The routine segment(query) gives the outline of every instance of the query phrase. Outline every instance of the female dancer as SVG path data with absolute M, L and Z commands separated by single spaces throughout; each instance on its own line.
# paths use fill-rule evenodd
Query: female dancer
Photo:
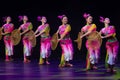
M 95 65 L 97 62 L 98 61 L 99 47 L 96 48 L 96 46 L 99 46 L 98 40 L 92 40 L 90 44 L 89 45 L 89 40 L 87 40 L 86 43 L 86 47 L 88 51 L 87 61 L 86 70 L 91 69 L 97 69 L 96 65 Z M 90 14 L 86 14 L 86 12 L 83 16 L 86 20 L 86 24 L 81 30 L 82 33 L 83 31 L 83 35 L 80 37 L 82 38 L 86 36 L 87 38 L 92 32 L 96 31 L 96 27 L 97 28 L 95 24 L 92 23 L 93 19 L 93 18 Z
M 14 24 L 10 23 L 11 21 L 11 17 L 10 16 L 6 17 L 5 17 L 4 21 L 6 22 L 2 27 L 2 28 L 4 31 L 5 32 L 1 34 L 4 35 L 5 51 L 6 58 L 5 61 L 10 61 L 14 59 L 12 59 L 13 53 L 13 44 L 11 38 L 11 32 L 12 32 L 14 28 Z
M 36 37 L 38 37 L 40 34 L 41 38 L 41 42 L 40 53 L 40 57 L 39 64 L 44 64 L 45 61 L 47 63 L 45 64 L 50 64 L 48 61 L 48 57 L 50 56 L 51 44 L 51 40 L 50 33 L 49 35 L 50 29 L 49 24 L 47 24 L 47 20 L 45 16 L 40 17 L 39 15 L 38 17 L 38 21 L 41 21 L 42 23 L 37 29 L 35 32 Z M 39 32 L 39 33 L 38 34 L 38 32 Z
M 70 59 L 71 61 L 73 57 L 73 50 L 72 41 L 70 37 L 71 26 L 68 24 L 68 19 L 66 15 L 62 15 L 57 17 L 60 19 L 61 19 L 62 23 L 63 24 L 59 26 L 59 28 L 56 33 L 58 34 L 59 32 L 60 38 L 61 39 L 59 39 L 62 50 L 61 63 L 60 61 L 59 67 L 66 67 L 64 66 L 68 67 L 72 67 L 73 65 L 69 63 Z
M 30 58 L 31 54 L 32 45 L 30 41 L 27 36 L 28 35 L 24 35 L 26 34 L 31 30 L 32 30 L 33 27 L 31 22 L 28 22 L 28 17 L 24 15 L 25 16 L 19 16 L 20 21 L 23 20 L 23 24 L 19 27 L 19 31 L 20 30 L 24 31 L 20 34 L 23 35 L 24 33 L 23 39 L 24 50 L 23 48 L 24 55 L 24 62 L 30 62 Z
M 115 60 L 118 52 L 119 44 L 119 43 L 116 37 L 115 38 L 116 34 L 115 27 L 110 25 L 109 26 L 110 20 L 111 19 L 107 18 L 100 17 L 100 22 L 104 23 L 105 27 L 101 29 L 100 33 L 105 35 L 101 37 L 103 38 L 107 38 L 106 46 L 108 58 L 107 61 L 108 67 L 107 68 L 107 72 L 115 72 L 114 68 L 113 70 L 115 64 Z

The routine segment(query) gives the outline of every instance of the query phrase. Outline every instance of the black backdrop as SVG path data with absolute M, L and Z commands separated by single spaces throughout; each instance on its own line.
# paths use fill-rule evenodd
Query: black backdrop
M 84 12 L 90 13 L 93 16 L 94 22 L 97 26 L 97 30 L 99 31 L 104 25 L 103 24 L 99 22 L 99 16 L 109 17 L 111 20 L 111 24 L 115 25 L 117 33 L 117 37 L 119 41 L 120 36 L 119 32 L 120 32 L 119 28 L 120 24 L 119 22 L 120 16 L 120 11 L 119 6 L 120 8 L 119 2 L 118 2 L 114 0 L 110 1 L 110 0 L 88 0 L 33 0 L 14 0 L 16 1 L 10 0 L 3 0 L 5 1 L 0 1 L 0 25 L 1 27 L 4 23 L 3 22 L 2 17 L 6 16 L 10 16 L 12 17 L 12 21 L 14 24 L 16 29 L 17 28 L 20 26 L 21 22 L 18 21 L 18 16 L 21 15 L 26 15 L 29 17 L 29 21 L 31 21 L 32 22 L 34 27 L 34 32 L 41 23 L 36 21 L 38 20 L 35 18 L 39 15 L 42 15 L 47 17 L 49 23 L 51 28 L 51 33 L 50 31 L 51 36 L 55 33 L 61 23 L 57 16 L 63 14 L 67 15 L 69 19 L 69 23 L 70 23 L 72 28 L 71 35 L 72 40 L 75 40 L 77 37 L 78 32 L 80 31 L 81 27 L 85 25 L 85 21 L 83 17 L 82 16 Z M 85 60 L 86 55 L 87 51 L 85 45 L 85 39 L 86 41 L 85 37 L 83 40 L 83 44 L 82 49 L 80 52 L 77 48 L 76 42 L 75 44 L 73 41 L 74 51 L 74 60 L 80 61 Z M 17 58 L 23 58 L 23 49 L 22 40 L 21 43 L 18 45 L 14 47 L 14 57 Z M 38 60 L 39 56 L 40 40 L 41 39 L 37 38 L 37 43 L 36 47 L 33 48 L 32 53 L 32 59 L 37 60 Z M 50 59 L 53 60 L 60 60 L 61 53 L 61 49 L 59 45 L 55 51 L 52 51 L 52 53 Z M 105 42 L 106 40 L 104 38 L 103 43 L 101 49 L 100 61 L 104 61 L 106 52 L 105 46 Z M 4 43 L 2 39 L 0 42 L 0 59 L 4 59 L 5 58 Z M 119 55 L 120 57 L 120 53 L 118 53 L 118 59 L 120 60 Z

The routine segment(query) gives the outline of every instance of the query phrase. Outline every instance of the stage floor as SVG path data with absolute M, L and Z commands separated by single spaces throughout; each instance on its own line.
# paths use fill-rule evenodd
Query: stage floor
M 99 69 L 94 71 L 85 71 L 85 64 L 81 63 L 78 62 L 74 63 L 74 66 L 70 68 L 67 67 L 63 68 L 59 68 L 58 66 L 59 62 L 51 62 L 51 64 L 49 65 L 40 65 L 36 63 L 38 62 L 24 63 L 22 61 L 18 61 L 8 62 L 1 61 L 0 64 L 0 80 L 84 80 L 82 79 L 87 80 L 119 80 L 120 78 L 120 66 L 118 63 L 115 68 L 116 68 L 117 72 L 116 74 L 110 74 L 106 73 L 106 69 L 104 68 L 104 64 L 101 63 L 98 65 Z

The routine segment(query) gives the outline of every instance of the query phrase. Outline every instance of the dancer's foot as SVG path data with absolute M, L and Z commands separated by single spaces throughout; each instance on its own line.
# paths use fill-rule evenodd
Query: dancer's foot
M 65 64 L 66 67 L 72 67 L 73 65 L 69 63 Z
M 111 72 L 111 69 L 109 68 L 108 67 L 106 72 L 109 72 L 107 73 Z
M 27 63 L 32 62 L 28 59 L 23 59 L 25 60 L 22 62 Z
M 99 68 L 97 66 L 93 66 L 93 70 L 97 70 Z
M 39 64 L 42 65 L 44 64 L 44 61 L 40 61 Z
M 61 68 L 65 67 L 65 64 L 59 64 L 60 69 Z
M 23 62 L 26 63 L 27 61 L 27 59 L 25 57 Z
M 10 57 L 10 61 L 13 61 L 15 59 L 11 58 Z
M 7 62 L 11 61 L 9 59 L 5 59 L 6 63 Z
M 26 62 L 27 61 L 26 57 L 24 57 L 24 61 L 22 62 Z
M 46 63 L 48 66 L 50 64 L 47 60 Z
M 30 62 L 32 61 L 27 59 L 28 64 Z
M 45 58 L 40 57 L 39 64 L 42 65 L 45 63 Z

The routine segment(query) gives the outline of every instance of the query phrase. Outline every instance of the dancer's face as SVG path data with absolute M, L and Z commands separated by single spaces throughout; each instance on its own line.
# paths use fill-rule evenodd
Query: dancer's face
M 93 21 L 93 17 L 91 16 L 89 16 L 86 20 L 88 24 L 91 24 Z
M 42 17 L 41 21 L 42 23 L 46 23 L 47 21 L 46 17 Z
M 6 22 L 11 22 L 11 17 L 7 17 Z
M 62 22 L 63 24 L 67 24 L 68 23 L 68 19 L 65 15 L 65 17 L 63 17 Z
M 109 18 L 105 18 L 104 23 L 109 24 L 110 23 L 110 19 Z
M 28 17 L 27 16 L 23 16 L 23 21 L 28 21 Z

